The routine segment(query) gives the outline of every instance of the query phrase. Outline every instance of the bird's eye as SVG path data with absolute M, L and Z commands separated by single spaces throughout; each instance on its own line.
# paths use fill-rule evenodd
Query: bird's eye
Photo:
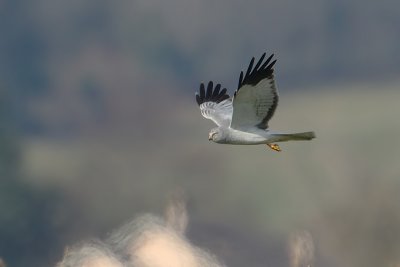
M 214 132 L 210 132 L 209 134 L 209 138 L 207 139 L 211 140 L 214 140 L 214 136 L 218 133 Z

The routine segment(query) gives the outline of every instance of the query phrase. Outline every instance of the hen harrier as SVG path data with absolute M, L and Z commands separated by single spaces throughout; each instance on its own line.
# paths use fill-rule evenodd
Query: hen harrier
M 279 146 L 274 142 L 280 142 L 292 140 L 310 140 L 316 137 L 314 132 L 288 133 L 273 132 L 268 129 L 268 123 L 274 113 L 278 103 L 278 96 L 273 73 L 273 67 L 277 60 L 271 61 L 273 54 L 263 63 L 266 54 L 264 53 L 253 69 L 254 57 L 253 57 L 244 76 L 241 71 L 239 79 L 238 88 L 231 99 L 229 96 L 226 88 L 222 89 L 220 84 L 214 86 L 212 81 L 208 82 L 207 90 L 202 82 L 200 86 L 200 93 L 196 93 L 196 100 L 200 108 L 202 116 L 213 121 L 219 126 L 209 131 L 209 140 L 221 144 L 252 145 L 261 144 L 265 144 L 275 151 L 281 151 Z

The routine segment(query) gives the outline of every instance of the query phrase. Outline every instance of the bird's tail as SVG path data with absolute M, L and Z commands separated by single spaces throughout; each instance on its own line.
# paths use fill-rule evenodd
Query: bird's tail
M 268 140 L 270 141 L 268 142 L 281 142 L 293 140 L 310 140 L 316 137 L 315 133 L 313 132 L 303 132 L 301 133 L 279 133 L 273 134 L 272 138 Z

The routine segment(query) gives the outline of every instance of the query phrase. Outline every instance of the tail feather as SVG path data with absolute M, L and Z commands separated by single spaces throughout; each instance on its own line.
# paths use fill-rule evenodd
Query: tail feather
M 310 140 L 316 137 L 315 133 L 313 132 L 303 132 L 301 133 L 280 134 L 274 134 L 270 141 L 273 142 L 281 142 L 294 140 L 295 141 L 306 140 Z

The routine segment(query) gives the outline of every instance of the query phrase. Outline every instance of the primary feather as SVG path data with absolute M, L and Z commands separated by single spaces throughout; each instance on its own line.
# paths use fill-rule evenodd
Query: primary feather
M 273 67 L 277 60 L 271 61 L 273 54 L 263 63 L 266 54 L 264 53 L 253 69 L 254 57 L 253 57 L 243 78 L 243 71 L 240 75 L 238 88 L 234 94 L 233 103 L 234 111 L 232 117 L 231 127 L 237 129 L 244 129 L 256 126 L 262 129 L 268 129 L 268 122 L 272 117 L 278 104 L 278 95 L 275 84 L 273 73 Z
M 225 88 L 220 91 L 221 85 L 217 84 L 214 89 L 213 82 L 209 81 L 206 91 L 204 84 L 201 82 L 200 89 L 200 94 L 196 93 L 196 100 L 200 108 L 201 114 L 206 118 L 211 120 L 219 126 L 223 126 L 228 127 L 231 121 L 233 108 L 232 106 L 232 102 L 227 93 L 227 89 Z

